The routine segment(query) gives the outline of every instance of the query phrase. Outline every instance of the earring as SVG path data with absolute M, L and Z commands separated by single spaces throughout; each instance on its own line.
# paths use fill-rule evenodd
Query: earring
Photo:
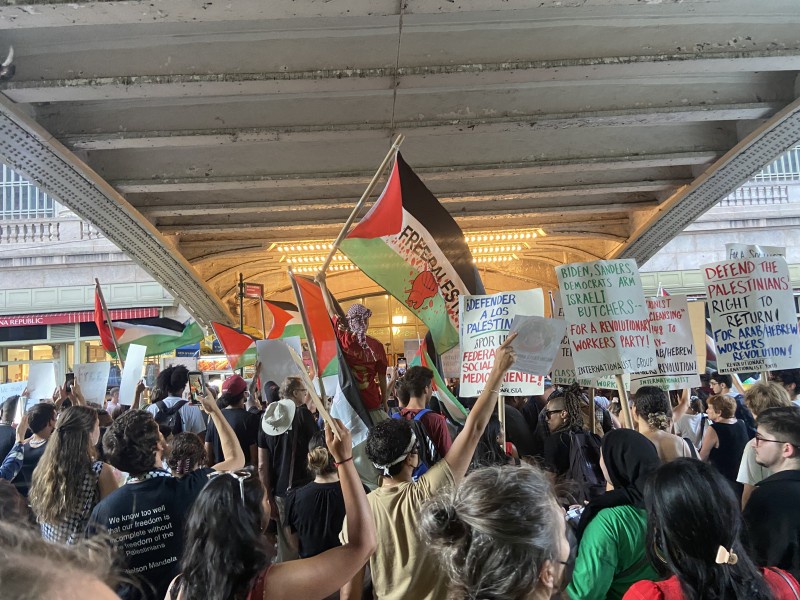
M 666 565 L 667 561 L 663 554 L 659 551 L 660 534 L 653 538 L 653 547 L 654 553 L 659 560 Z

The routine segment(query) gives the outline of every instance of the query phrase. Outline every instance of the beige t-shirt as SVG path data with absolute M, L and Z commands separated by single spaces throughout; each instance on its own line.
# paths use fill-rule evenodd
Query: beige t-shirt
M 371 508 L 376 527 L 377 549 L 370 559 L 370 567 L 376 600 L 438 600 L 447 597 L 447 578 L 438 565 L 438 561 L 428 550 L 420 538 L 419 527 L 421 509 L 424 502 L 442 489 L 454 485 L 454 479 L 449 466 L 445 460 L 441 460 L 415 483 L 405 483 L 389 488 L 380 488 L 368 494 L 367 498 Z M 347 542 L 346 519 L 340 537 L 343 544 Z

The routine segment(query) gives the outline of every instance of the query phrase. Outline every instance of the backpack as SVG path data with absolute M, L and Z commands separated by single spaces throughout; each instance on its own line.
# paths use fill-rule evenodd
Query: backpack
M 741 393 L 734 396 L 736 403 L 735 418 L 742 421 L 745 424 L 749 438 L 753 439 L 756 433 L 757 427 L 755 420 L 751 412 L 744 403 L 744 397 Z
M 416 437 L 419 446 L 418 450 L 418 454 L 420 462 L 418 466 L 414 471 L 412 476 L 415 481 L 430 469 L 441 458 L 433 442 L 427 432 L 424 425 L 421 420 L 424 415 L 432 411 L 426 408 L 419 411 L 409 422 Z M 399 413 L 395 413 L 392 418 L 401 419 L 405 417 Z
M 154 418 L 163 434 L 167 437 L 169 431 L 173 436 L 183 432 L 183 427 L 182 418 L 180 414 L 180 409 L 189 402 L 186 400 L 179 400 L 169 409 L 166 404 L 163 400 L 156 403 L 158 410 Z
M 599 465 L 601 453 L 601 438 L 596 434 L 586 431 L 572 431 L 570 435 L 570 467 L 568 477 L 577 484 L 575 503 L 581 504 L 603 494 L 606 487 L 606 482 Z

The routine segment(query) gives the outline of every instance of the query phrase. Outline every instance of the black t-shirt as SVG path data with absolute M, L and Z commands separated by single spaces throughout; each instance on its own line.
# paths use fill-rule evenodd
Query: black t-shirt
M 172 579 L 179 573 L 179 563 L 183 550 L 184 526 L 192 504 L 207 482 L 212 469 L 198 469 L 180 479 L 169 476 L 162 476 L 124 485 L 99 502 L 92 513 L 88 530 L 90 534 L 106 531 L 115 539 L 125 560 L 125 573 L 139 581 L 143 594 L 128 586 L 118 589 L 120 597 L 130 600 L 142 598 L 148 600 L 163 600 Z
M 32 480 L 32 475 L 47 446 L 46 442 L 40 446 L 34 447 L 28 442 L 23 445 L 23 459 L 20 471 L 13 482 L 20 494 L 27 498 Z
M 339 538 L 345 515 L 344 499 L 339 482 L 325 483 L 312 482 L 292 491 L 287 495 L 285 508 L 287 523 L 298 536 L 299 544 L 299 557 L 304 558 L 315 556 L 331 548 L 340 546 Z
M 16 439 L 16 430 L 11 424 L 0 424 L 0 462 L 4 459 L 15 443 Z
M 271 493 L 276 496 L 285 497 L 288 488 L 298 488 L 312 481 L 313 477 L 307 467 L 308 444 L 314 433 L 318 430 L 316 422 L 306 406 L 302 405 L 296 409 L 292 425 L 292 429 L 278 436 L 268 435 L 259 427 L 258 442 L 258 447 L 267 450 L 269 454 L 269 466 L 271 474 Z M 289 480 L 293 439 L 296 434 L 297 440 L 295 455 L 293 481 L 291 487 Z
M 234 431 L 244 454 L 246 464 L 252 464 L 250 446 L 256 444 L 260 426 L 259 417 L 242 408 L 229 408 L 221 411 L 223 415 Z M 204 441 L 211 444 L 213 449 L 215 464 L 224 460 L 220 439 L 214 423 L 210 419 Z
M 521 412 L 512 406 L 505 405 L 506 419 L 506 436 L 507 440 L 513 443 L 517 450 L 520 456 L 532 456 L 534 453 L 533 438 L 524 417 Z

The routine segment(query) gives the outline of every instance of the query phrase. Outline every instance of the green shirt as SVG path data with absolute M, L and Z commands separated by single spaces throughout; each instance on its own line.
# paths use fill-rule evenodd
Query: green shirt
M 645 558 L 646 536 L 646 514 L 644 510 L 631 506 L 620 506 L 601 510 L 588 525 L 584 533 L 579 546 L 572 580 L 567 589 L 570 600 L 600 600 L 605 599 L 620 600 L 633 583 L 642 580 L 651 580 L 656 581 L 661 579 Z

